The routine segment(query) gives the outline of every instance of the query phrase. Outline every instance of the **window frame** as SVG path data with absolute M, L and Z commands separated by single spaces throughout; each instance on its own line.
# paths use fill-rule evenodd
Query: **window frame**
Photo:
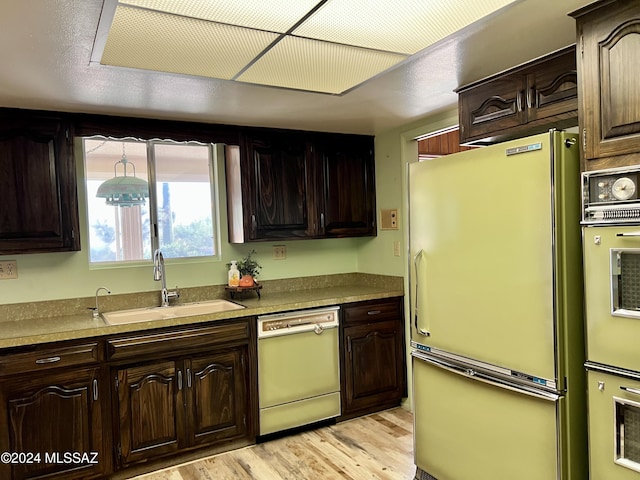
M 209 183 L 211 199 L 211 226 L 213 254 L 183 257 L 166 257 L 166 262 L 177 263 L 198 263 L 204 260 L 221 260 L 220 193 L 218 165 L 218 144 L 194 140 L 178 140 L 151 138 L 147 139 L 128 136 L 96 135 L 81 136 L 85 187 L 89 179 L 87 168 L 87 162 L 85 140 L 103 140 L 117 142 L 136 142 L 145 144 L 146 149 L 147 171 L 146 179 L 149 184 L 149 196 L 147 200 L 151 253 L 160 247 L 158 213 L 157 175 L 154 145 L 194 145 L 207 147 L 209 160 L 208 165 Z M 91 233 L 89 197 L 89 190 L 85 188 L 87 249 L 88 260 L 90 269 L 113 268 L 148 265 L 153 262 L 153 252 L 150 258 L 143 258 L 132 260 L 91 261 Z

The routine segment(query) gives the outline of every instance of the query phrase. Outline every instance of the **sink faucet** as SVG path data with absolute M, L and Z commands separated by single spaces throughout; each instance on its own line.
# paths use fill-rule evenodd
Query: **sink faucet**
M 166 280 L 164 258 L 160 249 L 156 249 L 154 253 L 153 260 L 154 266 L 153 275 L 154 281 L 161 281 L 161 307 L 168 307 L 170 299 L 175 299 L 179 298 L 179 294 L 177 290 L 173 291 L 168 291 L 166 287 Z
M 93 312 L 92 314 L 93 318 L 99 318 L 99 314 L 100 314 L 99 310 L 98 297 L 99 292 L 103 290 L 108 294 L 111 294 L 111 292 L 108 288 L 104 287 L 100 287 L 96 290 L 95 295 L 95 308 L 92 308 Z

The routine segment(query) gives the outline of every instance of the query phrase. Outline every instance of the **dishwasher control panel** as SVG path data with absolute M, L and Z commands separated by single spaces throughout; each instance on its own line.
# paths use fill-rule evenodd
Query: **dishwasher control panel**
M 338 327 L 339 321 L 338 312 L 340 307 L 330 307 L 332 308 L 319 309 L 260 316 L 258 318 L 258 338 L 276 335 L 282 335 L 312 331 L 319 333 L 326 329 Z

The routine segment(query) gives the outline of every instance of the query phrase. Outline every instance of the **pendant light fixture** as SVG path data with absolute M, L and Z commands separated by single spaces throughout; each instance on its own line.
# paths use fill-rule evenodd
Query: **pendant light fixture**
M 149 189 L 148 182 L 142 179 L 136 178 L 135 165 L 126 158 L 125 149 L 125 144 L 123 141 L 122 146 L 123 152 L 120 160 L 114 164 L 114 177 L 102 183 L 99 187 L 97 191 L 96 197 L 105 198 L 108 205 L 124 207 L 128 207 L 145 204 L 145 198 L 149 198 Z M 123 176 L 117 176 L 117 168 L 118 164 L 123 164 Z M 133 176 L 127 176 L 127 165 L 131 165 L 133 172 Z

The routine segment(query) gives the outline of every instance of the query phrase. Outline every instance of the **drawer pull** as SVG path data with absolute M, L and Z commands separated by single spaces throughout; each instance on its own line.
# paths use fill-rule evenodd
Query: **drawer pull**
M 55 363 L 61 360 L 61 357 L 57 356 L 53 356 L 55 357 L 51 357 L 39 359 L 34 362 L 37 364 L 44 364 Z
M 381 311 L 379 310 L 372 310 L 367 312 L 368 315 L 377 315 L 381 313 Z

